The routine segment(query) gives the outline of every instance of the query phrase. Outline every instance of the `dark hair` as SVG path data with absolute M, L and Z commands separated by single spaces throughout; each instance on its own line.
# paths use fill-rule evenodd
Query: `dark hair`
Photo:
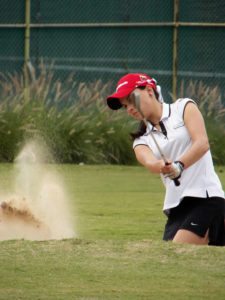
M 130 134 L 130 135 L 133 141 L 134 140 L 137 138 L 138 138 L 143 135 L 146 131 L 146 126 L 144 122 L 142 121 L 141 121 L 138 126 L 138 128 L 135 132 L 131 133 Z
M 130 133 L 130 135 L 132 139 L 133 140 L 140 137 L 140 136 L 144 135 L 144 134 L 146 131 L 146 126 L 144 122 L 142 121 L 141 120 L 136 131 L 132 133 Z M 159 96 L 158 92 L 154 89 L 153 90 L 156 98 L 158 101 Z M 143 87 L 138 87 L 139 89 L 143 90 L 147 87 L 143 86 L 145 87 L 141 86 Z

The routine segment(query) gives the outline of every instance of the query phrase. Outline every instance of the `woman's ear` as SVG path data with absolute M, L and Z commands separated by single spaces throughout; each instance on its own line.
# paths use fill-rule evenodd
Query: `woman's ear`
M 152 96 L 154 95 L 154 92 L 152 87 L 148 86 L 147 85 L 146 89 L 149 95 Z

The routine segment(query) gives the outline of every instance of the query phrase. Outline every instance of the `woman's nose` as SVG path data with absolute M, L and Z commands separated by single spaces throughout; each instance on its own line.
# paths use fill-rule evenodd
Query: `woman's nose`
M 132 117 L 136 118 L 137 116 L 137 112 L 136 108 L 132 105 L 128 107 L 127 108 L 127 114 L 131 116 Z
M 128 106 L 127 104 L 127 112 L 128 114 L 132 114 L 134 112 L 134 108 L 133 105 L 129 104 Z

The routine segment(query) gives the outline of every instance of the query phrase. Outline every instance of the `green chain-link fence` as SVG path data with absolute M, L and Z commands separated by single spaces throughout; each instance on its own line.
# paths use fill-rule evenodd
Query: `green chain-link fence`
M 37 66 L 41 58 L 47 64 L 54 62 L 54 68 L 57 75 L 63 78 L 67 77 L 71 72 L 75 73 L 76 80 L 93 81 L 97 79 L 117 81 L 123 75 L 128 72 L 145 72 L 157 79 L 162 86 L 164 96 L 170 101 L 170 93 L 176 94 L 182 81 L 201 80 L 208 84 L 219 86 L 224 97 L 225 91 L 225 53 L 224 49 L 225 41 L 225 0 L 219 0 L 131 0 L 65 0 L 0 0 L 0 72 L 9 72 L 20 71 L 25 62 L 30 62 L 33 66 Z

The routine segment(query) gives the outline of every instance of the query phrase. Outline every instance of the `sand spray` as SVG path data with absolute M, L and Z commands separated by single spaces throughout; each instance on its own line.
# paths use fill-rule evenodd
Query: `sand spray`
M 34 141 L 30 141 L 24 146 L 22 150 L 16 158 L 14 164 L 15 168 L 14 191 L 7 195 L 0 195 L 0 240 L 18 239 L 39 240 L 57 239 L 72 238 L 76 236 L 74 228 L 75 220 L 74 220 L 69 197 L 62 179 L 58 173 L 54 169 L 54 164 L 48 165 L 44 163 L 50 155 L 47 148 Z

